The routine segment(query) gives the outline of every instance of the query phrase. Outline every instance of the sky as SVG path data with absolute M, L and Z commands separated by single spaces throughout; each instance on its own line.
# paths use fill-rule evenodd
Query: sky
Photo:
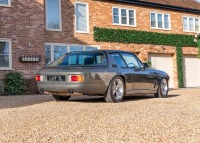
M 200 2 L 200 0 L 195 0 L 199 2 Z

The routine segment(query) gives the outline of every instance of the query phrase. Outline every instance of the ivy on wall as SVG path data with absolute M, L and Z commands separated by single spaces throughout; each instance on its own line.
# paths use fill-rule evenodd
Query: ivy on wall
M 163 45 L 173 46 L 178 47 L 197 47 L 196 43 L 194 41 L 194 36 L 190 35 L 174 34 L 159 33 L 155 32 L 140 31 L 132 30 L 116 29 L 102 28 L 98 27 L 94 27 L 94 40 L 98 42 L 104 42 L 119 43 L 130 44 L 128 43 L 144 44 Z
M 200 40 L 197 41 L 198 49 L 198 56 L 200 59 Z
M 102 28 L 98 27 L 94 27 L 94 40 L 98 42 L 102 42 L 121 43 L 127 44 L 131 43 L 142 44 L 162 45 L 164 45 L 177 47 L 176 50 L 177 62 L 178 82 L 179 88 L 183 88 L 184 86 L 183 64 L 183 56 L 182 47 L 198 47 L 199 48 L 198 55 L 200 58 L 200 39 L 197 44 L 194 41 L 194 36 L 190 35 L 176 34 L 170 34 L 153 32 L 141 31 L 132 30 L 116 29 Z
M 183 88 L 184 86 L 184 82 L 183 67 L 183 56 L 182 47 L 176 47 L 176 52 L 177 62 L 177 66 L 178 80 L 178 84 L 179 88 Z

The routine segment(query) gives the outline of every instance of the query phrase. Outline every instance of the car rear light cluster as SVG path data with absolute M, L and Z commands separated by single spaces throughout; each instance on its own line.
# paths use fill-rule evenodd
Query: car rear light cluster
M 44 79 L 42 75 L 36 75 L 36 81 L 44 81 Z
M 71 82 L 84 82 L 84 76 L 82 75 L 69 75 L 68 77 L 68 81 Z

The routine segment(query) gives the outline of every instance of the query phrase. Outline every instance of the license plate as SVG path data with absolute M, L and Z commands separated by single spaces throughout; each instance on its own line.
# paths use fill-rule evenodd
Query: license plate
M 46 80 L 49 81 L 56 81 L 61 82 L 66 80 L 66 77 L 65 76 L 55 75 L 48 75 L 47 77 L 46 75 Z

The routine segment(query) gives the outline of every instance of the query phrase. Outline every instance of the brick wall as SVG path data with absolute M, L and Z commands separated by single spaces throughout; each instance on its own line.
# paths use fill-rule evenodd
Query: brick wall
M 12 69 L 17 71 L 21 71 L 24 75 L 26 78 L 31 77 L 35 74 L 37 70 L 44 66 L 44 37 L 44 4 L 43 0 L 20 0 L 14 1 L 12 0 L 12 2 L 11 7 L 0 7 L 0 38 L 6 38 L 11 40 L 12 46 Z M 42 55 L 42 61 L 39 63 L 23 63 L 19 62 L 19 57 L 24 54 L 38 54 Z M 0 79 L 4 78 L 4 74 L 5 74 L 10 71 L 4 71 L 0 70 Z

